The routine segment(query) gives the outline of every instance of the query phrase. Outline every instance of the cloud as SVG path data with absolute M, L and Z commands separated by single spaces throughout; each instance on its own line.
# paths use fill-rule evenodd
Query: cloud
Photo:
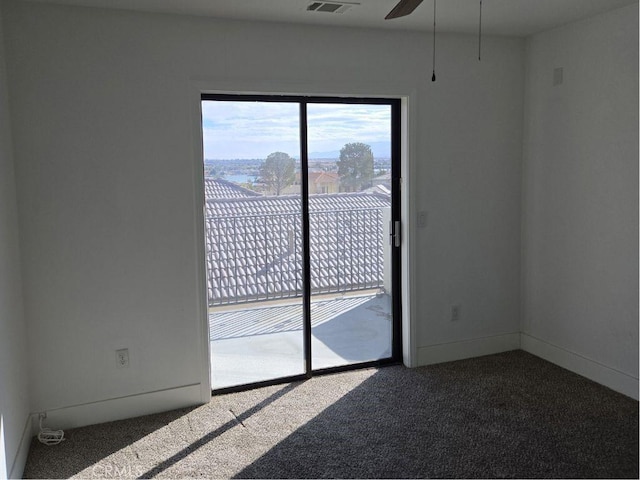
M 202 101 L 204 147 L 205 158 L 265 158 L 269 154 L 276 151 L 283 151 L 292 156 L 299 156 L 300 145 L 299 104 L 293 102 Z M 370 143 L 390 140 L 391 133 L 390 107 L 385 105 L 337 104 L 311 103 L 307 108 L 309 151 L 339 150 L 345 143 L 354 142 Z
M 390 107 L 386 105 L 334 104 L 308 104 L 308 133 L 310 150 L 338 150 L 347 143 L 354 142 L 360 142 L 367 143 L 390 140 L 391 132 Z
M 270 153 L 277 151 L 283 151 L 293 155 L 299 155 L 299 108 L 297 104 L 289 103 L 255 102 L 205 101 L 202 106 L 204 147 L 205 158 L 265 158 Z

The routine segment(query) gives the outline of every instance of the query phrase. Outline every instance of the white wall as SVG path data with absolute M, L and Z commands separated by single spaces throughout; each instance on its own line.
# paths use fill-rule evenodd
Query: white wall
M 505 349 L 518 347 L 520 276 L 520 190 L 524 68 L 524 42 L 518 39 L 486 38 L 482 63 L 477 62 L 475 37 L 443 35 L 438 42 L 438 82 L 431 84 L 430 36 L 415 33 L 249 23 L 5 1 L 5 24 L 11 94 L 17 107 L 12 110 L 22 247 L 24 254 L 25 313 L 29 322 L 32 350 L 30 366 L 34 410 L 52 409 L 122 397 L 192 384 L 176 401 L 196 403 L 201 379 L 201 321 L 199 317 L 196 199 L 194 190 L 197 119 L 192 108 L 194 85 L 271 91 L 345 94 L 410 93 L 411 222 L 416 211 L 428 210 L 428 227 L 423 230 L 411 230 L 415 287 L 411 315 L 416 327 L 414 341 L 421 363 L 447 358 L 447 345 L 459 345 L 455 356 L 469 356 L 479 348 Z M 97 414 L 99 403 L 58 418 L 61 424 L 75 425 L 116 416 L 113 410 Z M 132 368 L 116 370 L 114 349 L 129 347 Z M 461 303 L 461 320 L 449 323 L 449 304 Z M 135 414 L 135 408 L 129 403 L 117 415 Z M 467 340 L 480 341 L 467 350 Z
M 28 364 L 27 345 L 27 332 L 23 314 L 17 217 L 13 157 L 10 126 L 4 49 L 2 33 L 2 12 L 0 7 L 0 478 L 21 476 L 26 458 L 27 448 L 22 443 L 31 439 L 28 434 L 23 437 L 29 418 L 29 403 L 27 369 Z
M 417 211 L 426 209 L 428 228 L 418 231 L 416 258 L 417 273 L 416 308 L 414 318 L 418 324 L 418 357 L 421 364 L 451 360 L 519 348 L 521 147 L 522 137 L 524 59 L 520 41 L 513 39 L 494 40 L 489 46 L 483 41 L 483 62 L 477 60 L 477 37 L 447 37 L 446 41 L 438 41 L 438 62 L 437 83 L 425 82 L 426 98 L 419 104 L 417 168 L 415 182 Z M 459 321 L 451 322 L 451 305 L 460 305 Z M 424 57 L 428 50 L 420 48 L 415 58 Z M 426 80 L 429 75 L 425 72 L 418 77 Z
M 523 280 L 523 344 L 529 349 L 637 398 L 638 372 L 638 8 L 637 4 L 531 37 L 527 42 L 526 108 L 524 155 Z M 563 67 L 564 83 L 553 86 L 554 68 Z

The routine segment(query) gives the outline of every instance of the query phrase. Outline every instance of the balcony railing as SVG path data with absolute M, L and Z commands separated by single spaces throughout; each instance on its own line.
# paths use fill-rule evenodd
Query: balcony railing
M 205 217 L 207 244 L 208 297 L 210 306 L 299 297 L 303 295 L 302 213 L 285 212 L 262 215 L 210 216 Z M 384 287 L 385 225 L 389 208 L 356 208 L 347 210 L 316 210 L 309 213 L 310 233 L 311 294 L 334 293 Z

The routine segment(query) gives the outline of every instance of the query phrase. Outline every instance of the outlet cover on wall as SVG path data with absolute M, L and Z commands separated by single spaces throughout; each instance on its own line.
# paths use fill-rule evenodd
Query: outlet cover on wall
M 427 212 L 425 211 L 419 211 L 417 217 L 417 222 L 418 228 L 425 228 L 427 225 Z
M 123 349 L 116 350 L 116 357 L 117 367 L 120 368 L 125 368 L 129 367 L 129 352 L 127 348 Z
M 564 79 L 563 78 L 563 67 L 559 67 L 554 69 L 553 74 L 553 84 L 554 86 L 558 86 L 562 84 Z
M 458 321 L 460 317 L 460 306 L 458 305 L 452 305 L 451 308 L 450 321 Z

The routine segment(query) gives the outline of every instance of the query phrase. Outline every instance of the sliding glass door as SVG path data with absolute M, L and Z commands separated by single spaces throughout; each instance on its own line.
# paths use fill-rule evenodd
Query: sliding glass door
M 307 104 L 308 145 L 310 161 L 307 174 L 310 181 L 309 210 L 311 269 L 311 299 L 312 369 L 319 369 L 372 361 L 392 357 L 391 258 L 387 240 L 391 206 L 391 106 L 387 104 L 345 104 L 329 102 Z
M 397 189 L 399 177 L 397 132 L 399 103 L 395 100 L 257 96 L 204 95 L 202 101 L 204 160 L 206 250 L 212 382 L 215 391 L 309 376 L 313 373 L 395 361 L 400 359 L 399 303 L 393 300 L 398 281 L 398 248 L 394 246 L 393 227 L 398 219 Z
M 302 211 L 301 193 L 288 190 L 300 170 L 299 106 L 291 102 L 237 101 L 203 100 L 202 105 L 204 141 L 205 223 L 212 384 L 214 388 L 223 388 L 304 374 L 305 366 L 303 332 Z

